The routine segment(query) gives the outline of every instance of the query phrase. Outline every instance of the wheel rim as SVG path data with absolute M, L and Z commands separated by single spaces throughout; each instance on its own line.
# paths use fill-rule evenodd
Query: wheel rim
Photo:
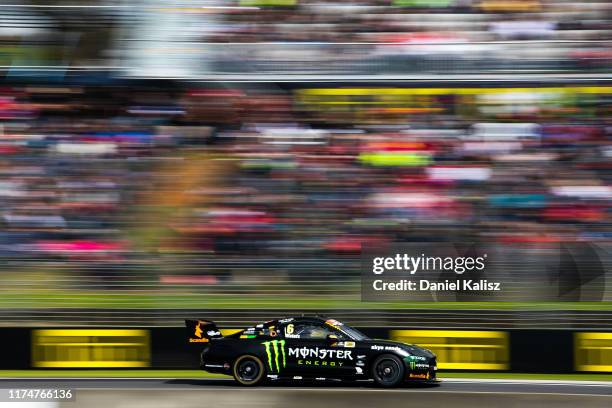
M 391 359 L 384 359 L 377 364 L 376 369 L 376 374 L 379 381 L 383 383 L 392 383 L 397 381 L 399 374 L 400 376 L 401 369 L 399 365 L 395 360 Z
M 260 372 L 260 368 L 256 362 L 252 360 L 245 360 L 240 363 L 237 369 L 237 375 L 242 381 L 249 382 L 256 380 L 258 377 Z

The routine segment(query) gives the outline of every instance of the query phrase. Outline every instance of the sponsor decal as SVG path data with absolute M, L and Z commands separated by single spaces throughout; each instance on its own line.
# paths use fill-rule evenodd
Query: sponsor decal
M 402 350 L 400 347 L 396 346 L 389 346 L 373 345 L 372 347 L 371 345 L 371 350 L 382 351 L 380 350 L 393 351 L 398 351 Z
M 209 339 L 203 336 L 204 331 L 201 326 L 210 323 L 206 321 L 198 320 L 195 326 L 193 336 L 196 338 L 190 337 L 189 340 L 190 343 L 204 343 L 209 342 Z M 209 330 L 207 333 L 208 336 L 219 336 L 222 334 L 215 330 Z
M 411 370 L 415 370 L 416 368 L 416 361 L 413 360 L 408 357 L 407 359 L 406 357 L 406 362 Z
M 341 367 L 346 363 L 337 360 L 353 360 L 352 350 L 340 350 L 321 348 L 317 347 L 313 348 L 305 347 L 291 347 L 286 350 L 286 345 L 285 340 L 272 340 L 261 343 L 264 347 L 266 354 L 267 362 L 270 373 L 280 373 L 281 369 L 286 367 L 287 358 L 295 357 L 298 365 L 309 366 Z
M 250 339 L 255 338 L 258 336 L 254 334 L 244 334 L 239 337 L 242 339 Z
M 410 373 L 409 376 L 409 378 L 422 379 L 429 379 L 429 374 L 427 373 L 418 374 L 414 373 Z
M 335 361 L 317 360 L 299 359 L 298 361 L 298 365 L 311 366 L 315 366 L 336 367 L 342 367 L 345 363 L 341 361 Z
M 352 351 L 350 350 L 342 350 L 321 348 L 317 347 L 313 348 L 305 347 L 292 347 L 294 348 L 289 348 L 288 355 L 297 359 L 297 364 L 301 366 L 311 366 L 332 367 L 332 368 L 345 366 L 344 361 L 338 361 L 341 360 L 353 360 Z
M 203 331 L 201 327 L 201 325 L 205 323 L 206 322 L 200 321 L 198 321 L 194 329 L 194 335 L 199 338 L 202 338 L 202 335 Z
M 285 328 L 285 337 L 288 338 L 300 338 L 300 335 L 294 333 L 294 328 L 295 330 L 294 324 L 288 324 Z
M 355 346 L 355 342 L 351 341 L 345 341 L 344 343 L 343 341 L 343 346 L 347 348 L 354 348 Z
M 315 347 L 316 348 L 302 347 L 293 347 L 289 349 L 289 356 L 292 357 L 307 359 L 305 358 L 312 358 L 324 360 L 329 359 L 338 359 L 336 360 L 344 359 L 353 360 L 352 351 L 350 350 L 334 349 L 330 349 Z
M 411 355 L 410 355 L 405 358 L 406 359 L 417 361 L 426 361 L 427 359 L 426 357 Z
M 277 373 L 279 373 L 281 369 L 281 362 L 283 369 L 286 365 L 285 342 L 284 340 L 273 340 L 260 343 L 264 345 L 266 353 L 269 368 L 272 373 L 276 370 Z
M 422 361 L 426 359 L 425 357 L 411 355 L 404 358 L 404 359 L 408 365 L 411 370 L 420 369 L 429 369 L 429 364 L 417 362 L 418 361 Z

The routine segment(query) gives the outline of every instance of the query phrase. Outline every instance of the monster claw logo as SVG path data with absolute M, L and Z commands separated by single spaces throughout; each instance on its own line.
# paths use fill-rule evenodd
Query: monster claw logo
M 275 372 L 279 373 L 281 368 L 280 362 L 281 364 L 280 358 L 282 358 L 282 369 L 286 366 L 285 340 L 274 340 L 260 343 L 264 345 L 268 362 L 268 365 L 271 373 Z M 271 355 L 274 354 L 274 356 Z
M 410 357 L 406 357 L 406 360 L 409 365 L 409 366 L 411 370 L 415 370 L 416 366 L 416 362 L 413 356 L 408 356 Z

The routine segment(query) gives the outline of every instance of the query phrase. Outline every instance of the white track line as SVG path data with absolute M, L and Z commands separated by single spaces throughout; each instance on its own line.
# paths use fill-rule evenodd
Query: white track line
M 574 380 L 556 380 L 534 379 L 487 379 L 465 378 L 442 378 L 441 381 L 451 383 L 464 383 L 497 384 L 520 384 L 524 385 L 528 384 L 533 385 L 568 385 L 591 386 L 595 386 L 612 387 L 612 381 Z

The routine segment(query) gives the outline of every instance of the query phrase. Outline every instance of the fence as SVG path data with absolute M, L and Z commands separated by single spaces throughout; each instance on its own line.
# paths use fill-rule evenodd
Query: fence
M 430 348 L 437 354 L 439 367 L 442 371 L 449 370 L 509 371 L 543 373 L 586 372 L 612 372 L 610 353 L 612 349 L 612 332 L 577 332 L 569 330 L 519 330 L 485 331 L 456 330 L 452 331 L 411 329 L 393 330 L 382 327 L 360 329 L 372 337 L 411 342 Z M 0 335 L 6 345 L 10 344 L 12 351 L 0 364 L 0 369 L 54 368 L 139 368 L 172 369 L 197 369 L 200 345 L 186 343 L 184 327 L 161 328 L 153 327 L 126 330 L 108 329 L 25 329 L 1 328 Z

